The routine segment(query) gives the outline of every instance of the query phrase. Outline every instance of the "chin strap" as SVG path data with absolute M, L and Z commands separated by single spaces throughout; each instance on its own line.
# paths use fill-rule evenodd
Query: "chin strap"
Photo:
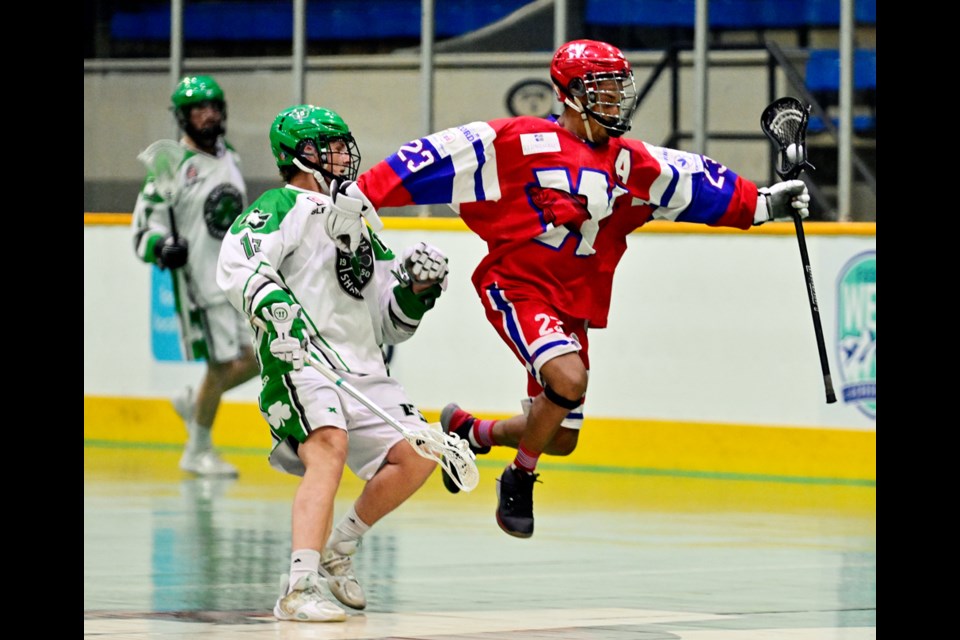
M 590 125 L 588 119 L 589 117 L 587 112 L 583 107 L 578 98 L 571 98 L 569 97 L 564 99 L 564 103 L 579 113 L 582 120 L 583 120 L 586 137 L 589 142 L 594 142 Z
M 307 166 L 297 158 L 294 157 L 293 164 L 303 171 L 312 174 L 318 184 L 322 193 L 329 196 L 331 194 L 328 182 L 321 172 Z

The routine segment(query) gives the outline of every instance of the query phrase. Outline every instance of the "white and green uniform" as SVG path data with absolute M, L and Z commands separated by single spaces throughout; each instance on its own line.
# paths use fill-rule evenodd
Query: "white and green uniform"
M 245 334 L 238 334 L 238 323 L 225 295 L 216 282 L 216 269 L 222 240 L 233 221 L 243 210 L 246 199 L 246 190 L 238 154 L 222 138 L 218 142 L 216 155 L 210 155 L 187 146 L 181 142 L 183 157 L 176 169 L 176 187 L 169 203 L 159 191 L 153 173 L 148 173 L 140 192 L 133 213 L 134 244 L 137 255 L 145 262 L 156 263 L 154 246 L 171 232 L 170 212 L 172 208 L 177 234 L 188 243 L 188 261 L 185 266 L 172 272 L 185 355 L 189 359 L 206 358 L 219 362 L 231 361 L 239 356 L 239 347 L 249 342 L 249 331 L 240 325 Z
M 439 284 L 417 296 L 392 273 L 400 270 L 400 262 L 375 234 L 363 238 L 355 257 L 339 251 L 324 229 L 331 202 L 326 195 L 289 186 L 267 191 L 239 216 L 222 243 L 217 280 L 232 304 L 247 315 L 264 319 L 263 309 L 277 302 L 302 305 L 301 316 L 307 325 L 312 356 L 337 370 L 338 374 L 386 411 L 410 428 L 422 428 L 427 425 L 398 382 L 389 376 L 380 346 L 409 340 L 440 293 Z M 277 468 L 297 475 L 304 471 L 294 451 L 314 429 L 326 426 L 340 427 L 351 433 L 347 465 L 364 481 L 374 475 L 389 449 L 403 437 L 311 367 L 296 371 L 291 365 L 272 356 L 269 347 L 272 335 L 258 328 L 256 341 L 262 379 L 259 409 L 270 425 L 275 444 L 270 463 Z

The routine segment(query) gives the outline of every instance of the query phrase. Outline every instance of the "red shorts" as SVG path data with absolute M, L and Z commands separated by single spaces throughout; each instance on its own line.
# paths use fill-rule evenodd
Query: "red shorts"
M 589 370 L 587 328 L 585 320 L 571 318 L 557 311 L 547 302 L 539 299 L 525 298 L 514 300 L 509 298 L 508 292 L 493 284 L 483 289 L 481 298 L 488 320 L 528 371 L 528 395 L 535 398 L 542 390 L 541 367 L 550 360 L 564 354 L 578 352 L 586 370 Z

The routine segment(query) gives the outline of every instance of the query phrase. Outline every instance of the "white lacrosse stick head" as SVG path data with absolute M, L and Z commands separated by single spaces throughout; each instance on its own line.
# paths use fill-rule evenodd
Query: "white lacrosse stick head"
M 455 434 L 447 434 L 438 429 L 436 423 L 430 427 L 413 433 L 417 440 L 414 448 L 421 456 L 438 462 L 456 484 L 465 492 L 471 492 L 479 483 L 480 476 L 475 461 L 475 454 L 470 450 L 468 442 L 460 438 Z
M 162 139 L 154 142 L 137 156 L 138 160 L 154 175 L 154 182 L 161 196 L 168 201 L 172 198 L 175 188 L 177 171 L 185 154 L 185 150 L 178 142 L 168 139 Z

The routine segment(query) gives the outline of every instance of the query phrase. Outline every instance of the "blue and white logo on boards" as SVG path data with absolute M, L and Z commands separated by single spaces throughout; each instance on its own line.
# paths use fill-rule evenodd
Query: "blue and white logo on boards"
M 170 272 L 154 265 L 151 269 L 151 316 L 150 320 L 152 352 L 155 359 L 159 361 L 184 361 L 182 351 L 172 278 Z
M 876 419 L 876 250 L 861 253 L 853 257 L 842 269 L 837 281 L 837 349 L 840 365 L 841 383 L 841 395 L 845 404 L 853 404 L 870 418 Z

